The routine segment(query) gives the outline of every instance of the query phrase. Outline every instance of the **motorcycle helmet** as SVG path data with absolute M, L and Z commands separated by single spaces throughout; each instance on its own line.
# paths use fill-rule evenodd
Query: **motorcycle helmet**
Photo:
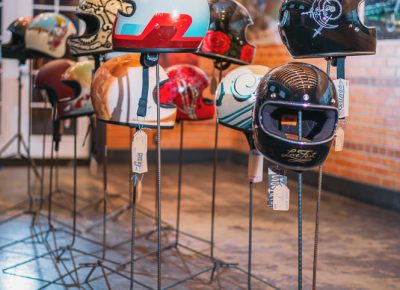
M 285 168 L 299 171 L 311 169 L 324 163 L 327 157 L 334 138 L 338 122 L 338 100 L 335 86 L 327 74 L 313 65 L 301 63 L 289 63 L 273 69 L 262 79 L 257 90 L 257 96 L 253 118 L 254 141 L 257 148 L 267 159 Z M 302 121 L 300 123 L 299 112 L 301 112 Z M 300 142 L 300 129 L 300 127 L 302 138 Z
M 73 66 L 75 62 L 65 59 L 60 59 L 51 61 L 40 68 L 35 80 L 35 88 L 41 91 L 44 91 L 44 95 L 48 98 L 48 100 L 53 107 L 56 107 L 58 100 L 71 98 L 74 94 L 73 89 L 69 86 L 62 82 L 62 77 L 66 70 Z
M 134 54 L 127 54 L 110 59 L 104 63 L 97 71 L 93 79 L 91 94 L 92 98 L 92 102 L 98 119 L 104 122 L 114 124 L 132 127 L 157 128 L 157 122 L 156 78 L 156 68 L 142 66 L 140 60 L 140 55 Z M 176 117 L 176 106 L 169 104 L 161 104 L 161 128 L 171 128 L 175 125 Z M 160 67 L 160 87 L 168 80 L 166 72 Z
M 290 54 L 295 58 L 330 57 L 340 57 L 358 55 L 366 55 L 375 54 L 377 42 L 375 28 L 366 27 L 360 20 L 358 13 L 359 4 L 364 0 L 285 0 L 282 5 L 280 11 L 279 31 L 282 39 Z
M 166 103 L 174 104 L 178 107 L 177 119 L 182 120 L 197 120 L 212 119 L 215 114 L 215 106 L 213 101 L 204 98 L 204 92 L 210 83 L 206 73 L 199 68 L 192 65 L 178 65 L 168 68 L 167 72 L 169 79 L 162 87 L 161 92 L 161 99 Z
M 2 58 L 16 59 L 23 63 L 29 58 L 25 45 L 25 36 L 26 30 L 28 26 L 32 21 L 32 17 L 19 17 L 9 25 L 8 29 L 11 33 L 11 40 L 7 43 L 2 45 Z
M 209 29 L 199 49 L 197 54 L 206 57 L 235 64 L 244 65 L 252 63 L 255 53 L 255 45 L 248 42 L 246 35 L 248 26 L 253 25 L 254 23 L 250 14 L 246 8 L 241 4 L 233 0 L 209 0 L 211 17 Z
M 71 36 L 68 41 L 72 55 L 77 56 L 100 54 L 108 53 L 112 51 L 112 29 L 118 12 L 120 9 L 124 13 L 131 13 L 133 9 L 132 5 L 121 0 L 86 0 L 80 3 L 78 11 L 75 15 L 81 20 L 84 21 L 86 26 L 85 31 L 82 35 Z
M 63 57 L 66 53 L 67 49 L 67 40 L 71 35 L 76 34 L 76 30 L 73 24 L 66 16 L 55 13 L 41 13 L 33 19 L 32 23 L 28 27 L 25 37 L 26 48 L 40 54 L 44 57 L 59 58 Z
M 127 3 L 131 3 L 134 8 L 129 14 L 119 10 L 114 26 L 113 37 L 114 50 L 137 52 L 155 53 L 168 52 L 192 52 L 196 51 L 207 32 L 210 16 L 209 8 L 207 0 L 177 0 L 163 1 L 141 0 L 126 0 Z
M 241 131 L 248 132 L 252 130 L 252 113 L 256 96 L 257 87 L 263 77 L 268 73 L 269 69 L 268 67 L 259 65 L 245 65 L 237 68 L 228 73 L 218 86 L 216 94 L 217 98 L 217 110 L 218 122 L 223 125 L 230 128 Z
M 66 98 L 59 98 L 57 104 L 58 114 L 60 119 L 73 118 L 84 116 L 89 116 L 94 114 L 94 112 L 90 97 L 91 84 L 94 67 L 94 61 L 83 61 L 77 63 L 66 70 L 62 77 L 62 82 L 73 90 L 74 94 Z

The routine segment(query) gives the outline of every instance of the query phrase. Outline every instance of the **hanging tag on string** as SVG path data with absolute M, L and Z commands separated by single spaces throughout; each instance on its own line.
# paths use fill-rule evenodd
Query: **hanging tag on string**
M 273 210 L 276 211 L 289 211 L 290 203 L 290 192 L 289 188 L 285 185 L 278 185 L 274 190 Z
M 290 202 L 290 191 L 287 186 L 288 182 L 288 178 L 284 175 L 284 171 L 277 168 L 268 168 L 268 195 L 267 202 L 268 206 L 274 210 L 279 211 L 288 211 Z
M 95 156 L 92 154 L 91 153 L 90 159 L 90 163 L 89 170 L 90 174 L 96 176 L 98 173 L 98 163 Z
M 218 84 L 216 79 L 215 72 L 215 66 L 213 69 L 211 82 L 210 83 L 210 91 L 211 95 L 215 95 L 215 93 L 217 89 Z
M 336 89 L 338 97 L 339 118 L 342 119 L 349 117 L 350 95 L 349 85 L 349 81 L 344 79 L 336 79 L 338 80 L 334 80 L 334 82 Z
M 148 172 L 147 158 L 148 142 L 148 138 L 146 133 L 142 130 L 139 131 L 134 134 L 134 139 L 132 145 L 132 161 L 133 159 L 132 169 L 133 173 L 142 174 Z
M 72 122 L 76 122 L 78 120 L 73 120 L 73 121 L 70 119 L 66 119 L 62 121 L 61 131 L 59 131 L 63 134 L 64 133 L 64 129 L 70 129 L 72 126 Z
M 142 183 L 144 175 L 139 176 L 135 174 L 133 178 L 134 182 L 134 186 L 136 187 L 136 203 L 140 203 L 142 196 L 143 188 Z
M 339 152 L 343 151 L 344 147 L 345 137 L 345 133 L 343 128 L 342 127 L 338 127 L 335 138 L 335 152 Z
M 248 177 L 250 182 L 255 183 L 261 183 L 263 180 L 263 171 L 264 159 L 260 152 L 258 150 L 254 149 L 255 150 L 250 150 L 249 154 L 248 173 Z

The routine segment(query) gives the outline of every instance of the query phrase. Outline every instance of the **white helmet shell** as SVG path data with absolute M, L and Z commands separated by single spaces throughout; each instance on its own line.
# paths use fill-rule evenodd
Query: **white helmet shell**
M 241 131 L 252 131 L 252 113 L 256 96 L 256 92 L 259 84 L 264 75 L 268 73 L 269 69 L 268 67 L 259 65 L 249 65 L 239 67 L 228 73 L 219 85 L 216 92 L 217 102 L 216 100 L 218 121 L 222 125 Z
M 157 128 L 156 77 L 156 67 L 152 67 L 148 68 L 141 65 L 139 54 L 127 54 L 116 57 L 104 63 L 97 71 L 93 79 L 91 95 L 94 108 L 98 119 L 104 122 L 114 124 L 132 127 Z M 167 104 L 161 104 L 161 128 L 171 128 L 175 125 L 177 110 L 175 105 Z M 166 72 L 160 66 L 160 87 L 169 79 Z

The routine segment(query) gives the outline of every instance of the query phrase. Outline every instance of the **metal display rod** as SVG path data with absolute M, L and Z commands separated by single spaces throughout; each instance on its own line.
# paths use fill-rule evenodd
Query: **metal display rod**
M 17 143 L 17 152 L 14 154 L 3 159 L 20 159 L 27 162 L 28 166 L 28 174 L 27 189 L 28 199 L 0 212 L 0 216 L 15 210 L 21 210 L 21 212 L 0 222 L 1 225 L 18 218 L 26 214 L 32 215 L 34 221 L 37 212 L 33 209 L 34 203 L 34 197 L 31 191 L 31 169 L 33 169 L 36 177 L 41 180 L 42 178 L 35 163 L 30 154 L 30 150 L 31 120 L 31 90 L 29 90 L 28 123 L 28 144 L 24 139 L 22 132 L 22 91 L 23 87 L 22 80 L 23 75 L 22 66 L 22 63 L 19 64 L 18 87 L 17 124 L 17 132 L 0 150 L 0 159 L 15 140 Z M 21 151 L 23 147 L 25 154 Z M 28 204 L 27 209 L 25 209 L 26 204 Z M 29 82 L 31 84 L 31 77 Z
M 298 176 L 298 288 L 299 290 L 303 289 L 303 173 L 299 171 Z M 303 139 L 303 112 L 300 110 L 297 115 L 298 122 L 299 124 L 298 128 L 299 132 L 299 141 L 301 142 Z

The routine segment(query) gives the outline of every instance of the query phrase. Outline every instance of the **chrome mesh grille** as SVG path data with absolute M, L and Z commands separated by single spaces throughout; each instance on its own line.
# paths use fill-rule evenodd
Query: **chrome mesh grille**
M 307 94 L 311 95 L 316 88 L 318 84 L 318 80 L 317 75 L 313 69 L 307 66 L 293 63 L 292 64 L 288 64 L 279 68 L 277 68 L 271 76 L 270 81 L 274 81 L 282 85 L 296 94 L 301 95 Z

